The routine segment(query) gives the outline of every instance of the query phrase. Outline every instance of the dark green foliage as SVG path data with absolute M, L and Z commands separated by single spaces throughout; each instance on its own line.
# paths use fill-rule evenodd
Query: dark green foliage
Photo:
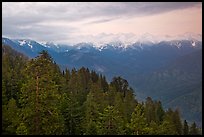
M 160 124 L 161 123 L 162 123 L 164 116 L 165 113 L 163 109 L 162 105 L 160 101 L 156 102 L 155 103 L 155 114 L 156 112 L 155 117 L 156 123 Z
M 70 79 L 71 75 L 70 76 L 70 72 L 66 67 L 65 71 L 65 75 L 66 83 L 68 83 Z M 63 70 L 63 72 L 64 72 L 64 71 Z
M 184 120 L 183 129 L 183 135 L 188 135 L 189 133 L 189 129 L 188 124 L 186 120 Z
M 28 131 L 27 128 L 24 123 L 19 123 L 21 124 L 17 127 L 16 132 L 17 135 L 28 135 Z
M 16 129 L 18 126 L 19 123 L 20 125 L 20 120 L 18 116 L 18 115 L 20 111 L 20 109 L 18 109 L 16 104 L 16 100 L 12 98 L 13 99 L 10 99 L 7 105 L 3 105 L 2 110 L 2 118 L 3 120 L 2 125 L 3 133 L 12 134 L 16 134 Z
M 10 47 L 5 45 L 2 45 L 2 82 L 2 86 L 4 93 L 4 97 L 3 104 L 7 104 L 10 99 L 13 98 L 17 100 L 17 106 L 18 104 L 18 98 L 19 98 L 17 93 L 19 92 L 22 85 L 22 83 L 23 79 L 21 70 L 25 67 L 26 62 L 28 59 L 27 57 L 20 53 L 14 50 Z
M 104 109 L 103 113 L 100 113 L 100 126 L 99 124 L 100 129 L 99 134 L 106 135 L 119 135 L 124 134 L 124 122 L 120 114 L 119 115 L 119 111 L 114 108 L 114 106 L 109 106 L 109 105 Z
M 173 117 L 173 122 L 175 126 L 175 130 L 179 136 L 180 135 L 182 134 L 182 125 L 179 113 L 180 112 L 176 109 L 172 117 Z
M 20 99 L 20 103 L 22 108 L 22 112 L 19 116 L 23 118 L 22 120 L 25 124 L 26 125 L 30 125 L 29 128 L 29 134 L 62 134 L 64 126 L 63 121 L 64 123 L 63 118 L 60 111 L 58 107 L 61 96 L 59 91 L 61 75 L 59 69 L 48 54 L 47 52 L 43 51 L 40 56 L 28 62 L 24 70 L 25 79 L 25 83 L 23 85 L 21 89 Z
M 81 116 L 82 112 L 81 111 L 81 107 L 78 102 L 71 93 L 70 95 L 69 93 L 69 97 L 67 94 L 63 94 L 60 106 L 60 109 L 64 119 L 64 124 L 65 126 L 63 134 L 69 135 L 73 135 L 80 134 L 80 130 L 81 126 L 80 128 Z
M 199 135 L 200 133 L 199 134 L 199 129 L 197 127 L 195 122 L 193 122 L 190 127 L 189 131 L 189 135 Z
M 3 55 L 2 88 L 2 128 L 3 134 L 33 135 L 37 134 L 44 135 L 99 135 L 141 135 L 145 134 L 152 135 L 161 135 L 159 134 L 175 135 L 188 134 L 188 124 L 184 120 L 184 125 L 181 124 L 181 119 L 178 110 L 173 111 L 173 110 L 164 111 L 160 101 L 154 101 L 149 97 L 147 98 L 145 103 L 139 103 L 135 97 L 133 89 L 131 88 L 126 80 L 120 77 L 114 77 L 110 84 L 106 81 L 106 77 L 102 75 L 83 67 L 77 70 L 74 68 L 69 70 L 68 68 L 61 72 L 58 66 L 53 60 L 51 56 L 45 51 L 40 52 L 38 57 L 29 60 L 21 55 L 14 52 L 9 47 L 3 46 L 2 51 Z M 189 129 L 189 134 L 200 134 L 200 131 L 194 122 Z
M 125 96 L 128 89 L 128 85 L 129 87 L 127 80 L 124 79 L 119 76 L 120 77 L 114 77 L 111 83 L 111 86 L 114 86 L 116 89 L 116 91 L 121 92 L 122 92 L 124 97 L 125 97 Z
M 155 114 L 155 107 L 154 103 L 151 98 L 152 97 L 148 97 L 146 98 L 145 107 L 145 116 L 147 120 L 148 123 L 150 124 L 151 121 L 156 121 L 155 116 L 156 112 Z
M 85 116 L 83 124 L 85 131 L 86 136 L 88 134 L 97 134 L 97 128 L 96 124 L 98 120 L 99 116 L 99 114 L 100 104 L 98 103 L 97 96 L 96 96 L 98 91 L 97 90 L 95 87 L 93 87 L 87 96 L 87 99 L 85 103 L 84 101 L 85 111 Z M 92 127 L 95 126 L 94 128 Z
M 136 108 L 135 106 L 135 110 L 132 114 L 130 125 L 129 123 L 128 126 L 131 130 L 133 135 L 142 135 L 147 134 L 148 131 L 146 117 L 145 119 L 144 112 L 144 106 L 141 104 L 137 104 Z

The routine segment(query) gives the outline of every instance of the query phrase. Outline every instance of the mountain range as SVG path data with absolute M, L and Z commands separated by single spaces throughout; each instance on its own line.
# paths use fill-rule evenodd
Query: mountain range
M 165 108 L 171 107 L 174 108 L 179 108 L 182 117 L 190 122 L 196 121 L 195 122 L 202 126 L 202 55 L 202 42 L 199 38 L 191 37 L 180 37 L 179 39 L 175 39 L 158 41 L 154 41 L 150 38 L 142 41 L 138 39 L 134 41 L 127 43 L 120 40 L 99 44 L 88 42 L 77 43 L 73 45 L 61 44 L 56 44 L 51 42 L 43 43 L 28 39 L 16 39 L 2 38 L 2 44 L 8 45 L 31 58 L 36 57 L 40 51 L 45 50 L 46 49 L 63 71 L 67 66 L 70 69 L 74 68 L 87 67 L 90 69 L 106 75 L 109 82 L 113 76 L 121 76 L 129 81 L 130 86 L 135 90 L 136 97 L 141 101 L 144 101 L 146 97 L 150 96 L 154 99 L 158 99 L 162 101 Z

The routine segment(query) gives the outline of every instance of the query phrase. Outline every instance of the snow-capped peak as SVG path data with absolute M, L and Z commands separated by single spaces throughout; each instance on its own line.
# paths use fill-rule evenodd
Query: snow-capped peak
M 163 37 L 163 41 L 167 41 L 178 40 L 183 40 L 198 41 L 202 41 L 202 35 L 201 34 L 197 34 L 188 32 L 186 33 L 175 36 L 171 36 Z
M 51 48 L 52 47 L 60 48 L 59 47 L 59 45 L 54 43 L 55 42 L 46 42 L 41 44 L 45 47 Z
M 149 33 L 145 33 L 139 36 L 138 37 L 137 42 L 144 43 L 157 43 L 161 40 L 157 40 L 159 39 L 155 36 Z
M 68 42 L 72 44 L 57 44 L 53 42 L 48 42 L 40 43 L 43 47 L 50 48 L 52 48 L 58 51 L 61 51 L 67 49 L 72 49 L 72 47 L 77 49 L 81 49 L 85 47 L 87 49 L 95 48 L 101 51 L 108 48 L 109 47 L 111 47 L 115 49 L 122 49 L 126 50 L 128 48 L 136 48 L 143 49 L 145 45 L 146 46 L 151 46 L 157 44 L 161 42 L 168 42 L 172 43 L 171 45 L 177 46 L 179 49 L 181 46 L 181 42 L 189 41 L 193 47 L 197 47 L 197 45 L 200 45 L 200 41 L 202 44 L 202 34 L 188 33 L 186 33 L 182 35 L 173 36 L 167 35 L 159 36 L 153 35 L 149 33 L 145 33 L 137 35 L 132 33 L 124 33 L 114 34 L 110 33 L 110 34 L 105 33 L 101 33 L 96 35 L 83 36 L 79 36 L 78 39 L 75 39 L 75 43 L 71 42 Z M 32 40 L 26 39 L 11 39 L 11 41 L 15 42 L 17 45 L 22 46 L 28 46 L 31 48 L 35 47 L 36 43 L 37 45 L 40 44 Z M 6 41 L 5 37 L 4 40 L 2 37 L 2 40 Z
M 141 45 L 151 45 L 156 44 L 162 41 L 166 41 L 181 40 L 189 40 L 198 41 L 202 41 L 202 36 L 201 34 L 187 33 L 186 33 L 182 35 L 173 36 L 167 35 L 160 36 L 158 35 L 153 35 L 149 33 L 137 34 L 138 35 L 131 33 L 123 33 L 115 34 L 109 33 L 111 34 L 105 33 L 99 33 L 101 34 L 94 35 L 82 36 L 84 35 L 77 36 L 81 39 L 74 40 L 79 42 L 77 43 L 90 42 L 88 43 L 93 43 L 93 46 L 98 49 L 103 49 L 102 47 L 106 46 L 107 44 L 112 45 L 115 47 L 119 46 L 121 48 L 127 48 L 131 45 L 135 43 L 141 43 Z M 77 45 L 77 44 L 78 43 L 74 44 Z

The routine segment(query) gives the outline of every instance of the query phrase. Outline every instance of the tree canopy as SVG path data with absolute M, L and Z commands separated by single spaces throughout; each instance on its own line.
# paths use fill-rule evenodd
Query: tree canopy
M 107 82 L 105 76 L 87 68 L 83 67 L 79 69 L 71 68 L 66 68 L 65 70 L 61 71 L 59 67 L 54 61 L 47 51 L 43 51 L 35 58 L 29 59 L 20 54 L 18 54 L 10 48 L 3 46 L 2 50 L 3 54 L 2 65 L 3 70 L 2 73 L 2 128 L 3 134 L 26 135 L 144 135 L 149 134 L 154 135 L 165 134 L 174 135 L 201 134 L 200 130 L 195 123 L 189 126 L 186 120 L 182 123 L 179 111 L 170 109 L 165 111 L 162 106 L 162 102 L 158 101 L 153 101 L 149 96 L 145 102 L 140 102 L 136 99 L 134 90 L 129 86 L 128 81 L 119 76 L 114 77 L 110 83 Z

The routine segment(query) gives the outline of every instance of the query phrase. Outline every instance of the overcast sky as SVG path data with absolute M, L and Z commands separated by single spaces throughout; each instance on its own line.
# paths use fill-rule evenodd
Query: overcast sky
M 74 3 L 69 2 L 65 3 L 49 2 L 50 3 L 39 2 L 41 3 L 33 2 L 35 3 L 28 2 L 24 3 L 16 2 L 2 2 L 2 33 L 4 37 L 15 38 L 27 38 L 43 42 L 44 41 L 50 41 L 60 43 L 70 43 L 75 41 L 79 41 L 88 37 L 112 34 L 126 33 L 139 35 L 145 33 L 162 36 L 163 35 L 176 35 L 190 32 L 202 34 L 202 3 L 194 2 L 163 2 L 152 2 L 154 3 L 146 2 L 119 2 L 115 3 L 109 2 L 105 3 L 99 2 L 78 2 Z

